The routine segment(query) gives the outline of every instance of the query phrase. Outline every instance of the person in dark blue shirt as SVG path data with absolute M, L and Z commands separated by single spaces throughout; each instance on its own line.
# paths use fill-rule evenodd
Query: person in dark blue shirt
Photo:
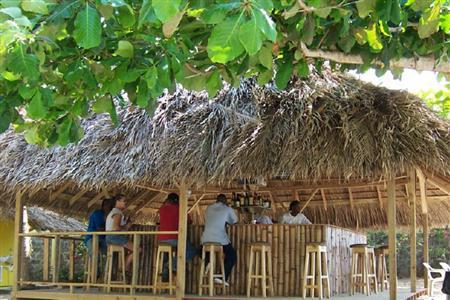
M 105 223 L 106 217 L 113 208 L 113 202 L 111 198 L 105 198 L 102 202 L 101 209 L 96 210 L 90 215 L 89 220 L 87 231 L 88 232 L 105 231 Z M 106 253 L 107 247 L 104 235 L 100 235 L 98 240 L 99 242 L 99 254 Z M 92 256 L 93 247 L 92 246 L 92 235 L 85 235 L 85 244 L 89 255 Z

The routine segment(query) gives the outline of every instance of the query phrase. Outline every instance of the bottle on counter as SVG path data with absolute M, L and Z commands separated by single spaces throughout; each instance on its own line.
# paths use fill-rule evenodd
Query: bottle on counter
M 241 206 L 241 200 L 239 194 L 237 194 L 236 197 L 235 208 L 240 208 Z
M 249 205 L 254 205 L 254 198 L 253 194 L 250 194 L 249 199 Z

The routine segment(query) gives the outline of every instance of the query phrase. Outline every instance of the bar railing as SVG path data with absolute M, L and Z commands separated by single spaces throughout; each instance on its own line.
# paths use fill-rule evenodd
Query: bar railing
M 74 293 L 74 288 L 84 288 L 88 289 L 92 287 L 103 288 L 107 287 L 129 289 L 131 294 L 135 293 L 137 289 L 153 289 L 152 283 L 144 285 L 138 285 L 138 278 L 139 252 L 141 236 L 146 235 L 169 234 L 178 234 L 178 231 L 116 231 L 110 232 L 99 231 L 95 232 L 39 232 L 19 233 L 20 238 L 41 238 L 44 240 L 43 275 L 43 281 L 23 280 L 22 271 L 18 267 L 19 277 L 19 287 L 25 285 L 56 286 L 65 287 L 69 287 L 70 293 Z M 99 235 L 125 235 L 133 237 L 133 253 L 132 276 L 130 284 L 117 284 L 97 283 L 98 272 L 99 246 Z M 92 238 L 91 273 L 91 280 L 87 282 L 60 282 L 59 275 L 61 251 L 60 246 L 62 240 L 70 240 L 69 253 L 69 281 L 74 280 L 74 257 L 75 241 L 84 242 L 83 237 L 91 234 Z M 55 244 L 52 248 L 51 254 L 52 276 L 52 281 L 49 281 L 49 252 L 50 240 L 53 240 Z

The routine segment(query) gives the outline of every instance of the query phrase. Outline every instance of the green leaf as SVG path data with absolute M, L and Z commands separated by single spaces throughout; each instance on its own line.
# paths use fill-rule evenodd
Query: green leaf
M 57 141 L 56 141 L 58 145 L 64 146 L 68 145 L 71 142 L 70 135 L 72 124 L 72 118 L 65 116 L 63 120 L 57 127 L 56 131 L 58 135 Z
M 257 82 L 259 85 L 263 85 L 269 83 L 273 76 L 273 72 L 272 69 L 269 69 L 259 74 L 258 79 L 257 77 Z
M 348 37 L 340 38 L 338 41 L 338 45 L 345 53 L 349 53 L 351 49 L 352 49 L 356 42 L 355 38 L 354 38 L 351 36 L 346 36 Z
M 48 14 L 48 9 L 45 0 L 22 0 L 21 5 L 24 11 L 33 12 L 33 13 L 44 14 L 42 15 Z
M 24 99 L 31 99 L 36 92 L 37 92 L 37 88 L 26 85 L 21 85 L 19 88 L 19 95 Z
M 220 73 L 217 69 L 212 72 L 212 73 L 206 80 L 206 89 L 208 93 L 211 98 L 215 96 L 218 91 L 222 88 L 222 81 L 220 77 Z
M 119 7 L 127 5 L 123 0 L 101 0 L 101 4 L 105 5 L 109 5 L 113 7 Z
M 102 31 L 100 17 L 96 9 L 88 4 L 86 4 L 85 8 L 78 13 L 74 25 L 75 29 L 73 33 L 74 38 L 78 45 L 83 48 L 87 49 L 99 46 L 101 42 L 101 37 Z
M 118 13 L 117 18 L 118 22 L 125 28 L 129 28 L 133 27 L 136 21 L 133 9 L 128 5 L 124 6 L 122 6 L 117 8 Z
M 253 55 L 258 52 L 262 45 L 262 39 L 260 31 L 257 26 L 255 18 L 250 19 L 252 20 L 247 21 L 240 26 L 239 35 L 239 39 L 249 55 Z
M 361 0 L 363 1 L 358 1 L 357 0 L 356 5 L 358 12 L 358 14 L 360 18 L 366 18 L 369 14 L 375 10 L 376 0 Z
M 137 90 L 137 105 L 142 108 L 146 108 L 151 97 L 150 93 L 149 92 L 147 84 L 145 81 L 146 80 L 140 80 Z
M 110 96 L 105 95 L 97 100 L 93 105 L 92 107 L 94 112 L 99 114 L 100 113 L 109 113 L 111 119 L 116 126 L 118 124 L 118 120 L 116 110 L 114 104 Z
M 83 100 L 77 100 L 74 104 L 71 110 L 72 113 L 78 116 L 84 117 L 88 116 L 89 111 L 89 107 L 88 102 L 86 99 L 81 99 Z
M 438 31 L 439 27 L 440 15 L 440 1 L 435 1 L 435 5 L 432 9 L 426 10 L 424 15 L 420 18 L 418 28 L 418 33 L 420 38 L 423 39 L 429 37 L 434 33 Z
M 26 108 L 28 118 L 29 117 L 36 120 L 45 118 L 48 112 L 48 108 L 45 104 L 45 102 L 40 92 L 37 92 L 33 97 L 29 104 L 28 104 Z
M 273 21 L 265 10 L 261 9 L 253 9 L 252 12 L 256 20 L 256 23 L 258 27 L 261 31 L 270 41 L 275 42 L 277 37 L 277 32 L 275 23 Z
M 302 34 L 302 39 L 305 43 L 306 45 L 310 45 L 312 42 L 314 38 L 315 34 L 315 18 L 310 15 L 308 15 L 306 19 L 303 27 L 301 32 Z
M 309 72 L 310 72 L 308 64 L 305 59 L 302 59 L 298 62 L 297 67 L 297 73 L 299 77 L 305 78 L 309 76 Z
M 138 29 L 140 29 L 144 24 L 149 23 L 153 23 L 157 20 L 152 4 L 151 0 L 144 0 L 142 4 L 141 8 L 139 12 L 138 25 Z
M 158 78 L 158 72 L 156 68 L 156 67 L 153 66 L 149 68 L 149 70 L 145 73 L 144 77 L 144 81 L 145 80 L 149 89 L 153 89 L 155 86 L 157 82 Z
M 122 40 L 118 42 L 118 47 L 114 54 L 125 58 L 132 58 L 134 55 L 134 46 L 130 42 L 125 40 Z
M 164 23 L 174 16 L 179 10 L 178 10 L 181 3 L 181 0 L 152 0 L 152 6 L 154 9 L 156 15 L 159 20 Z
M 401 22 L 402 18 L 400 1 L 398 0 L 394 0 L 392 1 L 391 16 L 391 20 L 395 25 L 399 25 Z
M 239 15 L 235 15 L 226 19 L 225 21 L 215 26 L 208 40 L 207 52 L 210 58 L 213 62 L 222 63 L 226 63 L 238 57 L 245 50 L 241 43 L 239 39 L 239 29 L 241 21 L 242 14 Z
M 411 6 L 411 8 L 415 11 L 423 11 L 431 7 L 431 4 L 435 1 L 433 0 L 415 0 Z
M 358 44 L 363 45 L 367 42 L 367 35 L 365 30 L 361 28 L 358 28 L 353 30 L 353 34 L 355 38 L 358 43 Z
M 369 27 L 369 28 L 365 30 L 367 36 L 367 40 L 373 52 L 380 52 L 383 48 L 383 44 L 380 37 L 377 29 L 377 25 L 374 23 L 372 23 Z
M 25 78 L 32 80 L 38 79 L 40 77 L 39 66 L 39 60 L 35 55 L 31 54 L 27 54 L 25 49 L 23 45 L 18 45 L 15 49 L 11 56 L 10 62 L 8 65 L 11 71 L 15 73 L 20 74 Z
M 448 12 L 447 14 L 443 14 L 441 15 L 439 25 L 442 30 L 445 34 L 450 34 L 450 15 Z
M 255 0 L 254 2 L 257 7 L 264 9 L 268 11 L 274 10 L 273 9 L 273 1 L 271 0 Z
M 28 144 L 40 144 L 42 140 L 39 136 L 37 127 L 32 127 L 29 129 L 25 130 L 24 137 Z
M 271 69 L 273 65 L 273 60 L 272 51 L 271 47 L 267 46 L 263 46 L 265 47 L 262 47 L 258 55 L 258 58 L 261 64 L 268 69 Z
M 1 13 L 5 14 L 14 19 L 21 17 L 22 17 L 22 12 L 20 8 L 18 7 L 6 7 L 8 8 L 4 8 L 0 9 L 0 13 Z
M 287 61 L 284 61 L 277 65 L 279 66 L 278 67 L 277 72 L 275 77 L 275 81 L 277 88 L 281 90 L 286 88 L 287 85 L 291 77 L 293 69 L 293 67 L 292 63 Z

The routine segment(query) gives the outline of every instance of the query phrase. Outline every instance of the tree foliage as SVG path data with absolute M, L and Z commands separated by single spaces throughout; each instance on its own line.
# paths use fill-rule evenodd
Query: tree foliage
M 442 118 L 450 120 L 450 84 L 447 84 L 441 89 L 437 91 L 432 89 L 419 92 L 418 94 L 432 110 L 442 117 Z
M 359 69 L 367 69 L 376 60 L 384 63 L 383 69 L 388 69 L 390 60 L 432 55 L 437 64 L 446 63 L 449 55 L 450 14 L 447 0 L 169 0 L 0 0 L 0 133 L 13 125 L 17 131 L 24 131 L 28 142 L 46 146 L 56 144 L 65 145 L 79 140 L 83 134 L 79 121 L 93 113 L 109 113 L 113 122 L 117 123 L 116 105 L 128 103 L 147 109 L 150 113 L 154 110 L 156 99 L 165 90 L 173 91 L 177 82 L 191 90 L 206 90 L 212 97 L 222 86 L 223 80 L 236 85 L 241 77 L 255 76 L 262 85 L 274 78 L 278 88 L 284 88 L 292 75 L 308 76 L 310 60 L 305 57 L 302 47 L 360 55 L 365 63 Z M 317 59 L 312 62 L 319 69 L 324 61 Z M 358 67 L 354 65 L 331 66 L 345 69 Z

